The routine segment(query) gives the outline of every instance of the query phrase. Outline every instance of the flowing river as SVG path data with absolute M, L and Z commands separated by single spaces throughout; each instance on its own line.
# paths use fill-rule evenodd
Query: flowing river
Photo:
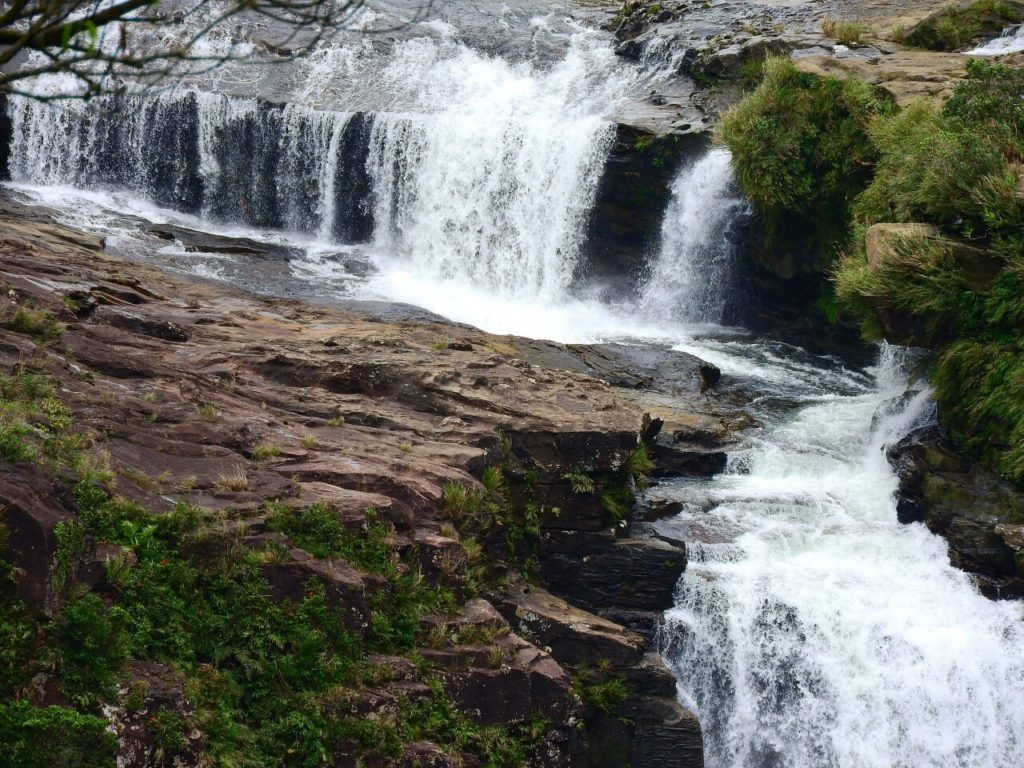
M 728 154 L 720 148 L 689 158 L 674 180 L 659 239 L 636 286 L 611 302 L 588 279 L 587 226 L 614 137 L 616 114 L 667 77 L 672 57 L 630 62 L 615 55 L 611 38 L 551 6 L 522 4 L 490 11 L 456 6 L 382 47 L 347 38 L 322 47 L 311 59 L 263 84 L 242 66 L 170 91 L 136 94 L 118 102 L 60 105 L 12 99 L 11 189 L 57 210 L 67 222 L 105 234 L 111 251 L 205 279 L 224 280 L 273 295 L 407 304 L 490 331 L 561 340 L 668 344 L 706 359 L 756 395 L 752 408 L 760 423 L 723 474 L 709 481 L 667 481 L 651 489 L 651 495 L 683 503 L 682 513 L 659 524 L 662 534 L 686 541 L 691 559 L 660 637 L 662 653 L 677 676 L 680 699 L 699 715 L 705 734 L 706 764 L 712 768 L 1005 768 L 1020 766 L 1024 747 L 1024 640 L 1019 603 L 989 601 L 947 560 L 944 542 L 920 525 L 898 525 L 892 496 L 897 484 L 883 447 L 933 417 L 927 389 L 909 379 L 908 352 L 885 346 L 875 366 L 862 371 L 720 323 L 734 292 L 737 240 L 729 234 L 748 212 L 732 186 Z M 183 247 L 152 235 L 152 224 L 171 224 L 268 243 L 286 255 L 277 261 Z

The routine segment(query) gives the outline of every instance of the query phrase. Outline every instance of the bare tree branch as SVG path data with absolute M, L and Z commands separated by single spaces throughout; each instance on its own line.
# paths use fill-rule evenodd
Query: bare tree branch
M 196 54 L 195 44 L 236 16 L 266 20 L 281 28 L 285 38 L 274 42 L 262 41 L 269 56 L 244 57 L 264 63 L 289 61 L 317 47 L 329 33 L 349 27 L 366 0 L 195 0 L 162 13 L 168 4 L 159 0 L 10 0 L 0 11 L 0 93 L 23 95 L 44 100 L 88 97 L 124 89 L 126 80 L 148 88 L 176 77 L 202 75 L 225 63 L 243 58 L 234 47 L 221 54 Z M 72 76 L 82 88 L 64 93 L 41 93 L 30 84 L 41 76 L 60 73 Z M 411 19 L 385 31 L 392 31 L 420 19 L 433 0 L 424 0 Z

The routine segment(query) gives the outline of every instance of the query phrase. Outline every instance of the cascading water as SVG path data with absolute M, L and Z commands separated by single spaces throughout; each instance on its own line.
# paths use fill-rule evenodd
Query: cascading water
M 682 169 L 673 182 L 671 199 L 662 224 L 660 250 L 641 293 L 646 310 L 654 317 L 669 317 L 692 322 L 720 322 L 725 304 L 725 294 L 731 285 L 734 250 L 731 228 L 736 226 L 738 214 L 746 206 L 734 190 L 730 154 L 726 149 L 717 148 L 711 150 L 690 166 Z
M 609 50 L 581 41 L 572 45 L 566 57 L 546 71 L 526 63 L 512 64 L 462 48 L 453 51 L 424 40 L 397 57 L 386 77 L 418 88 L 417 111 L 377 115 L 374 125 L 368 164 L 374 184 L 376 239 L 379 250 L 407 255 L 416 269 L 434 278 L 463 281 L 503 296 L 562 296 L 574 272 L 586 222 L 613 133 L 613 125 L 602 117 L 594 86 L 586 87 L 596 69 L 612 74 L 618 64 Z M 609 77 L 596 82 L 609 89 Z
M 13 134 L 11 177 L 22 184 L 125 188 L 159 205 L 222 222 L 295 231 L 347 244 L 372 238 L 376 250 L 428 279 L 460 281 L 502 296 L 563 298 L 575 271 L 587 221 L 614 132 L 608 116 L 643 73 L 622 63 L 604 37 L 582 30 L 568 34 L 564 55 L 554 63 L 508 60 L 482 54 L 453 39 L 446 26 L 434 24 L 446 33 L 398 42 L 382 65 L 365 74 L 384 92 L 374 112 L 315 109 L 295 102 L 284 107 L 257 99 L 183 88 L 60 107 L 20 98 L 10 100 Z M 310 66 L 322 68 L 376 54 L 362 42 L 313 59 Z M 334 82 L 330 75 L 311 73 L 309 79 L 328 91 Z M 341 98 L 358 98 L 342 89 Z
M 511 33 L 523 45 L 510 56 L 473 48 L 449 23 L 435 20 L 383 51 L 365 40 L 320 50 L 294 73 L 286 106 L 197 86 L 58 107 L 12 99 L 11 173 L 18 183 L 61 187 L 49 200 L 68 198 L 67 186 L 122 190 L 109 209 L 141 197 L 164 208 L 142 208 L 140 216 L 192 215 L 186 226 L 234 223 L 229 234 L 271 238 L 253 226 L 297 230 L 318 247 L 365 242 L 382 272 L 370 280 L 374 299 L 404 300 L 491 330 L 575 341 L 656 339 L 701 356 L 758 392 L 764 430 L 751 436 L 751 450 L 733 457 L 727 473 L 707 483 L 666 483 L 655 489 L 684 502 L 687 511 L 665 526 L 685 531 L 691 560 L 663 636 L 665 654 L 703 723 L 709 768 L 998 768 L 1015 765 L 1024 741 L 1024 657 L 1018 604 L 988 602 L 947 562 L 942 542 L 919 526 L 898 526 L 891 496 L 896 483 L 880 449 L 924 415 L 927 394 L 906 397 L 891 356 L 869 379 L 781 345 L 705 327 L 697 337 L 685 324 L 719 322 L 731 279 L 734 228 L 744 205 L 733 195 L 728 153 L 715 149 L 679 172 L 640 308 L 614 309 L 570 295 L 584 231 L 613 132 L 609 116 L 634 92 L 648 88 L 643 66 L 679 68 L 684 47 L 651 48 L 638 68 L 617 58 L 607 37 L 541 15 Z M 284 292 L 321 280 L 330 268 L 310 261 L 291 274 Z M 229 71 L 219 82 L 245 83 L 245 69 Z
M 976 56 L 999 56 L 1024 51 L 1024 25 L 1018 25 L 1004 30 L 1001 35 L 966 52 L 967 55 Z
M 1008 768 L 1019 765 L 1024 741 L 1024 628 L 1020 604 L 992 602 L 981 596 L 965 574 L 949 566 L 944 543 L 920 525 L 899 526 L 892 495 L 897 483 L 881 449 L 928 415 L 928 392 L 904 395 L 895 349 L 885 349 L 873 387 L 841 396 L 805 393 L 796 411 L 764 414 L 766 425 L 747 453 L 733 457 L 729 470 L 706 486 L 681 485 L 669 493 L 686 502 L 687 511 L 666 526 L 691 531 L 690 562 L 662 635 L 663 652 L 677 675 L 681 690 L 702 718 L 708 768 Z

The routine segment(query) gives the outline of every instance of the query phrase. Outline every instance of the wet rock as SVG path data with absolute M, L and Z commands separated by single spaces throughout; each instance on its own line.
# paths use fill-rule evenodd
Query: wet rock
M 541 572 L 546 582 L 557 595 L 574 604 L 599 613 L 607 610 L 622 609 L 645 611 L 662 611 L 672 605 L 676 584 L 687 563 L 685 547 L 655 539 L 617 538 L 613 532 L 592 533 L 569 531 L 545 531 L 541 538 Z
M 177 241 L 186 252 L 197 252 L 220 253 L 265 258 L 277 260 L 289 260 L 298 256 L 298 250 L 241 237 L 229 237 L 217 235 L 170 224 L 153 224 L 146 229 L 149 233 L 161 239 Z
M 670 184 L 681 164 L 703 151 L 709 141 L 702 135 L 671 133 L 663 136 L 636 127 L 618 124 L 615 141 L 606 161 L 590 217 L 582 262 L 586 265 L 586 277 L 590 281 L 608 286 L 608 293 L 623 296 L 640 281 L 648 254 L 659 236 L 663 214 L 670 198 Z
M 915 431 L 888 449 L 887 455 L 901 482 L 896 500 L 900 522 L 922 522 L 949 542 L 951 564 L 975 575 L 983 592 L 992 597 L 1024 597 L 1024 574 L 1014 558 L 1015 549 L 1007 542 L 1007 534 L 1013 540 L 1015 530 L 1024 520 L 1024 494 L 994 474 L 970 461 L 957 452 L 937 427 L 926 427 Z

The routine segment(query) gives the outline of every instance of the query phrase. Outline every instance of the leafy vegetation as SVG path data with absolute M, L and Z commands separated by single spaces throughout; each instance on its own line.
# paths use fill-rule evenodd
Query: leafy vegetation
M 739 182 L 765 218 L 768 238 L 785 241 L 784 249 L 812 248 L 793 271 L 830 272 L 835 282 L 835 300 L 827 290 L 820 300 L 822 315 L 838 319 L 841 310 L 861 318 L 868 339 L 891 334 L 878 310 L 910 318 L 911 340 L 937 348 L 933 378 L 943 420 L 959 443 L 1018 483 L 1024 481 L 1024 365 L 1021 354 L 1024 325 L 1024 178 L 1024 71 L 986 61 L 967 60 L 965 77 L 942 107 L 917 102 L 901 112 L 862 83 L 822 78 L 798 72 L 790 61 L 770 60 L 762 84 L 723 119 L 722 136 L 733 152 Z M 883 256 L 868 264 L 863 236 L 870 225 L 881 222 L 930 224 L 938 228 L 941 237 L 916 236 L 895 237 Z M 997 3 L 974 3 L 969 8 L 998 12 Z
M 854 198 L 867 184 L 878 153 L 868 131 L 875 118 L 895 112 L 893 102 L 865 83 L 852 79 L 822 78 L 798 71 L 789 59 L 776 58 L 765 61 L 761 83 L 754 91 L 724 115 L 720 129 L 721 138 L 732 151 L 737 180 L 763 216 L 767 240 L 778 249 L 808 254 L 796 268 L 805 271 L 819 271 L 832 261 L 837 245 L 844 243 L 849 235 L 850 211 Z
M 904 44 L 938 51 L 952 51 L 962 48 L 979 36 L 999 34 L 1006 26 L 1024 21 L 1024 7 L 1015 2 L 1004 0 L 973 0 L 969 2 L 950 3 L 942 11 L 927 18 L 909 31 L 900 31 L 895 36 L 896 41 Z
M 917 237 L 902 238 L 881 261 L 868 265 L 862 242 L 855 240 L 835 273 L 840 300 L 865 318 L 867 336 L 883 335 L 875 320 L 875 308 L 892 308 L 919 323 L 926 340 L 939 347 L 933 378 L 944 421 L 958 442 L 1017 482 L 1024 482 L 1024 355 L 1024 198 L 1020 193 L 1020 165 L 1024 155 L 1024 72 L 988 62 L 968 61 L 966 78 L 940 110 L 920 104 L 874 127 L 871 134 L 881 153 L 875 176 L 853 207 L 858 231 L 876 222 L 929 222 L 954 241 Z
M 320 558 L 342 558 L 361 570 L 385 577 L 389 587 L 372 593 L 370 626 L 364 637 L 349 629 L 346 606 L 334 604 L 319 581 L 310 579 L 300 600 L 272 600 L 265 569 L 286 552 L 245 550 L 224 539 L 221 516 L 184 503 L 162 516 L 112 495 L 106 487 L 114 475 L 91 453 L 91 444 L 76 432 L 68 409 L 53 397 L 53 385 L 42 375 L 23 372 L 0 377 L 0 424 L 19 428 L 3 455 L 34 462 L 71 484 L 79 518 L 58 524 L 50 581 L 63 604 L 52 619 L 32 612 L 14 593 L 11 565 L 0 555 L 0 714 L 4 746 L 0 766 L 77 766 L 113 768 L 116 743 L 99 706 L 117 702 L 131 711 L 143 706 L 144 695 L 132 687 L 132 661 L 161 662 L 181 677 L 196 714 L 186 717 L 169 710 L 154 713 L 148 725 L 161 749 L 170 755 L 185 744 L 185 734 L 198 727 L 206 737 L 204 753 L 212 767 L 320 766 L 336 753 L 361 749 L 394 759 L 405 741 L 429 738 L 454 754 L 469 753 L 491 768 L 519 765 L 547 730 L 544 723 L 484 728 L 458 712 L 428 669 L 422 673 L 432 686 L 429 698 L 402 706 L 400 717 L 371 722 L 337 705 L 377 678 L 366 658 L 369 651 L 415 655 L 425 613 L 449 614 L 457 605 L 451 591 L 425 584 L 413 558 L 404 558 L 395 545 L 392 528 L 370 512 L 362 525 L 347 527 L 324 503 L 297 510 L 270 508 L 269 526 Z M 74 587 L 76 569 L 100 541 L 132 554 L 108 559 L 102 583 L 90 593 Z M 40 672 L 53 678 L 68 706 L 36 706 L 28 697 L 31 679 Z M 496 493 L 501 479 L 490 476 L 489 485 Z

